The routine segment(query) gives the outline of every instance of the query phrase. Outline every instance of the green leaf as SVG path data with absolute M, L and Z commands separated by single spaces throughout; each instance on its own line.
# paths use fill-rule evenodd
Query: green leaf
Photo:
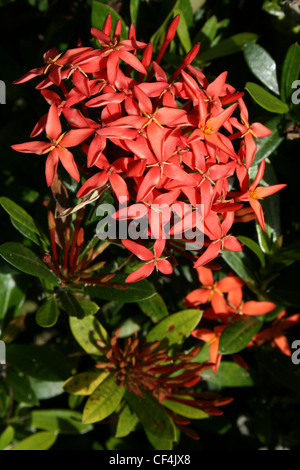
M 0 246 L 0 254 L 7 262 L 11 264 L 18 269 L 26 273 L 37 277 L 43 279 L 47 281 L 53 285 L 58 285 L 58 281 L 56 276 L 51 272 L 45 263 L 32 251 L 28 248 L 19 243 L 13 242 L 7 242 Z
M 263 253 L 261 250 L 259 245 L 253 240 L 245 236 L 238 236 L 237 239 L 251 250 L 258 258 L 262 266 L 265 266 L 265 258 Z
M 154 295 L 146 300 L 142 300 L 138 302 L 139 307 L 140 307 L 144 314 L 145 314 L 150 317 L 153 322 L 157 322 L 161 320 L 163 318 L 169 315 L 166 304 L 165 303 L 163 299 L 159 294 L 155 293 Z
M 70 317 L 70 327 L 73 335 L 79 344 L 87 353 L 91 355 L 96 355 L 98 356 L 102 354 L 97 346 L 96 340 L 99 340 L 103 342 L 107 342 L 109 337 L 107 332 L 97 319 L 92 316 L 88 316 L 80 320 L 74 317 Z
M 148 439 L 151 445 L 157 450 L 173 450 L 173 441 L 165 439 L 163 439 L 156 435 L 151 434 L 146 428 L 145 431 L 145 432 Z
M 126 287 L 123 289 L 119 289 L 108 286 L 101 285 L 92 287 L 87 287 L 84 289 L 84 293 L 91 296 L 106 300 L 112 300 L 121 302 L 126 303 L 137 302 L 141 300 L 148 299 L 156 294 L 155 290 L 151 283 L 146 280 L 143 280 L 136 283 L 126 284 L 125 280 L 127 276 L 118 275 L 113 278 L 112 283 L 119 283 L 124 285 Z
M 190 334 L 195 328 L 199 322 L 202 316 L 202 311 L 198 309 L 186 309 L 188 310 L 183 310 L 167 317 L 162 320 L 149 331 L 146 338 L 147 342 L 152 342 L 166 340 L 168 341 L 168 346 L 182 343 Z
M 257 41 L 258 37 L 256 34 L 247 32 L 234 35 L 229 38 L 222 41 L 215 46 L 209 49 L 202 52 L 200 51 L 195 60 L 195 64 L 200 64 L 211 61 L 218 58 L 233 54 L 239 52 L 243 50 L 246 43 L 255 42 Z
M 294 81 L 298 79 L 300 71 L 300 47 L 298 43 L 295 43 L 289 48 L 286 54 L 283 65 L 282 69 L 281 82 L 281 99 L 287 102 L 290 98 L 293 91 L 292 85 Z
M 91 395 L 102 382 L 108 377 L 109 373 L 101 371 L 86 371 L 88 372 L 83 372 L 69 378 L 63 385 L 64 390 L 69 394 L 87 396 Z
M 28 238 L 40 246 L 40 242 L 41 236 L 39 230 L 34 221 L 32 217 L 21 207 L 17 204 L 11 200 L 5 197 L 0 197 L 0 203 L 6 212 L 10 215 L 12 223 L 19 232 L 27 238 Z
M 262 107 L 267 110 L 274 113 L 283 114 L 287 113 L 289 110 L 289 106 L 285 103 L 270 93 L 260 86 L 256 84 L 251 82 L 247 82 L 245 88 L 249 93 L 256 103 L 257 103 Z
M 190 0 L 191 5 L 192 9 L 192 10 L 194 13 L 203 6 L 206 2 L 206 0 Z
M 55 442 L 58 436 L 51 432 L 39 432 L 24 439 L 14 446 L 11 450 L 47 450 L 52 447 Z
M 99 306 L 94 302 L 87 299 L 82 299 L 81 297 L 77 297 L 77 299 L 80 305 L 84 312 L 85 316 L 94 315 L 99 311 Z
M 14 437 L 14 428 L 10 425 L 8 426 L 7 426 L 0 436 L 0 450 L 4 450 L 12 441 Z
M 39 308 L 36 313 L 36 314 L 35 318 L 38 325 L 42 327 L 51 327 L 55 325 L 57 321 L 58 317 L 58 309 L 56 299 L 53 295 L 52 297 L 46 300 Z
M 256 229 L 259 245 L 261 249 L 264 254 L 271 254 L 272 252 L 272 241 L 269 236 L 267 232 L 262 230 L 262 229 L 258 223 L 257 221 L 256 223 Z
M 234 323 L 229 324 L 226 328 L 222 333 L 220 338 L 219 349 L 219 353 L 225 355 L 230 354 L 234 354 L 238 352 L 247 347 L 248 344 L 252 338 L 260 329 L 263 323 L 262 319 L 258 317 L 253 317 L 244 315 L 237 319 Z
M 82 307 L 80 303 L 77 299 L 78 298 L 74 296 L 71 291 L 65 288 L 66 289 L 59 289 L 58 294 L 60 300 L 64 309 L 67 313 L 69 315 L 72 317 L 77 317 L 75 318 L 81 319 L 85 317 L 85 312 Z
M 119 405 L 123 397 L 125 391 L 124 387 L 119 387 L 112 375 L 109 376 L 93 393 L 88 400 L 83 411 L 83 416 L 82 421 L 85 423 L 92 423 L 96 422 L 101 421 L 107 417 L 115 411 Z
M 81 414 L 80 412 L 61 409 L 53 409 L 49 410 L 32 410 L 30 420 L 30 425 L 35 428 L 47 431 L 51 431 L 56 433 L 72 435 L 77 434 L 84 434 L 92 430 L 93 426 L 85 424 L 81 422 Z
M 179 8 L 177 8 L 173 11 L 175 16 L 179 14 L 180 16 L 180 20 L 177 29 L 177 33 L 181 43 L 186 53 L 188 53 L 192 47 L 192 45 L 187 25 L 184 14 L 182 12 Z
M 179 0 L 178 5 L 178 7 L 184 17 L 187 27 L 190 28 L 194 27 L 194 16 L 190 0 Z
M 162 405 L 151 395 L 146 392 L 143 393 L 143 396 L 139 396 L 131 392 L 125 392 L 125 398 L 131 409 L 138 417 L 144 429 L 148 431 L 155 436 L 164 439 L 174 441 L 176 437 L 176 431 L 174 423 Z
M 28 377 L 31 387 L 35 394 L 38 400 L 45 400 L 47 399 L 56 397 L 60 395 L 64 392 L 63 388 L 63 381 L 52 382 L 45 380 L 40 380 L 33 377 Z
M 212 42 L 216 35 L 218 28 L 218 22 L 217 17 L 214 15 L 207 20 L 202 28 L 193 39 L 193 43 L 201 42 L 201 50 L 205 49 L 210 46 L 211 41 Z
M 252 265 L 251 260 L 243 251 L 239 252 L 223 251 L 222 253 L 222 257 L 225 261 L 238 276 L 242 278 L 245 282 L 253 285 L 255 282 L 255 278 L 254 269 Z
M 122 25 L 121 40 L 127 39 L 127 28 L 125 23 L 121 16 L 112 8 L 108 5 L 104 4 L 100 1 L 93 0 L 92 4 L 91 23 L 92 27 L 94 27 L 100 30 L 102 30 L 103 25 L 105 20 L 109 13 L 111 13 L 112 19 L 112 33 L 118 20 L 120 20 Z
M 208 414 L 203 411 L 203 410 L 195 408 L 186 404 L 180 403 L 174 400 L 175 401 L 168 399 L 167 400 L 163 400 L 162 405 L 179 415 L 191 419 L 203 419 L 208 417 Z M 193 400 L 193 398 L 188 395 L 184 396 L 180 396 L 179 398 L 187 400 Z M 174 398 L 176 398 L 176 394 L 175 393 Z
M 17 402 L 22 403 L 28 404 L 34 406 L 38 405 L 38 401 L 36 396 L 27 377 L 21 372 L 13 370 L 12 368 L 7 368 L 7 375 L 6 382 L 8 386 L 12 389 L 14 398 Z
M 138 419 L 135 413 L 132 413 L 129 406 L 126 404 L 122 410 L 120 414 L 117 426 L 115 437 L 118 438 L 126 437 L 128 435 L 133 431 L 138 422 Z
M 8 313 L 12 312 L 13 317 L 17 316 L 26 298 L 26 294 L 18 284 L 18 280 L 19 274 L 14 275 L 10 273 L 0 273 L 0 334 L 1 336 L 2 325 L 3 321 Z
M 202 379 L 216 386 L 221 387 L 247 387 L 253 385 L 253 381 L 248 371 L 236 363 L 235 362 L 221 361 L 220 365 L 218 369 L 217 373 L 215 373 L 210 369 L 203 371 L 202 375 Z
M 130 10 L 131 22 L 134 23 L 135 27 L 137 27 L 137 22 L 139 10 L 140 4 L 140 0 L 130 0 Z
M 262 9 L 269 13 L 271 15 L 278 17 L 278 19 L 282 19 L 286 16 L 285 15 L 278 0 L 265 0 L 262 6 Z
M 250 69 L 255 76 L 267 87 L 272 91 L 277 94 L 279 94 L 279 89 L 276 72 L 276 63 L 265 49 L 257 44 L 251 43 L 246 43 L 244 47 L 244 53 L 245 59 Z
M 133 316 L 128 318 L 120 325 L 119 338 L 125 338 L 130 336 L 141 329 L 141 327 L 139 323 L 140 319 L 139 317 L 137 318 Z
M 272 131 L 272 134 L 263 138 L 258 139 L 256 142 L 257 148 L 255 156 L 253 163 L 254 166 L 259 164 L 263 159 L 268 157 L 273 154 L 276 149 L 281 143 L 284 139 L 284 137 L 280 135 L 278 128 L 281 121 L 281 116 L 276 116 L 265 123 L 265 126 Z
M 23 344 L 11 344 L 7 345 L 7 363 L 13 366 L 23 373 L 32 377 L 49 382 L 55 382 L 64 381 L 71 375 L 70 366 L 68 359 L 61 349 L 54 344 L 48 344 L 47 345 L 37 346 L 39 345 Z

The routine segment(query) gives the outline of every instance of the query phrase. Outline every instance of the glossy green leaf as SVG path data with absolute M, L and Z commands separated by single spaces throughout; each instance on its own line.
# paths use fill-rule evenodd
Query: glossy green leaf
M 238 240 L 251 250 L 258 258 L 262 266 L 265 266 L 265 258 L 263 253 L 259 245 L 253 240 L 248 237 L 244 236 L 237 236 Z
M 93 355 L 101 355 L 101 351 L 97 345 L 96 341 L 99 340 L 103 342 L 107 342 L 108 338 L 108 334 L 104 327 L 100 323 L 97 319 L 92 316 L 88 316 L 80 320 L 74 317 L 70 317 L 70 325 L 73 335 L 79 344 L 88 354 Z
M 20 233 L 34 242 L 39 245 L 41 236 L 38 228 L 35 223 L 33 218 L 21 207 L 13 201 L 5 197 L 0 197 L 0 203 L 6 212 L 10 215 L 12 223 L 15 227 Z
M 70 368 L 70 364 L 66 355 L 57 345 L 48 343 L 47 345 L 19 344 L 8 344 L 6 349 L 7 355 L 7 363 L 13 366 L 23 373 L 32 377 L 49 382 L 57 382 L 66 380 L 71 375 Z
M 278 129 L 279 125 L 281 121 L 281 116 L 276 116 L 264 124 L 264 125 L 273 132 L 271 135 L 256 140 L 257 149 L 253 163 L 254 166 L 259 164 L 263 159 L 268 157 L 273 154 L 277 147 L 283 142 L 284 138 L 280 133 Z
M 65 288 L 59 290 L 58 293 L 59 298 L 62 304 L 63 308 L 67 313 L 69 315 L 72 317 L 77 317 L 75 318 L 81 319 L 85 317 L 85 312 L 80 303 L 72 292 Z
M 250 69 L 255 76 L 268 88 L 275 93 L 279 95 L 279 88 L 277 79 L 276 68 L 276 63 L 270 55 L 264 48 L 257 44 L 253 43 L 246 43 L 244 47 L 244 53 L 245 59 Z
M 11 264 L 19 270 L 47 281 L 53 285 L 58 285 L 58 281 L 56 276 L 52 273 L 48 267 L 33 251 L 19 243 L 13 242 L 7 242 L 0 246 L 0 254 L 7 262 Z
M 7 375 L 6 382 L 8 386 L 12 389 L 14 400 L 20 403 L 28 404 L 34 406 L 38 405 L 38 401 L 36 396 L 27 377 L 21 372 L 15 370 L 11 368 L 8 368 L 6 373 Z
M 153 322 L 157 322 L 161 320 L 163 318 L 169 315 L 166 304 L 165 303 L 163 299 L 159 294 L 155 293 L 152 297 L 148 298 L 149 299 L 139 301 L 138 304 L 141 309 L 143 313 L 150 317 Z
M 195 12 L 203 6 L 206 2 L 206 0 L 190 0 L 191 5 L 193 13 L 194 12 Z
M 248 344 L 252 338 L 260 329 L 263 323 L 262 319 L 258 317 L 254 317 L 243 315 L 239 318 L 233 323 L 229 324 L 226 328 L 222 333 L 220 338 L 219 349 L 219 353 L 225 355 L 230 354 L 234 354 L 246 348 Z
M 162 404 L 167 408 L 179 415 L 191 419 L 201 419 L 206 418 L 208 417 L 207 413 L 206 413 L 200 409 L 195 408 L 186 404 L 180 403 L 174 400 L 175 401 L 168 399 L 167 400 L 163 400 Z M 181 399 L 190 400 L 193 398 L 188 395 L 185 396 L 180 396 Z M 174 398 L 176 398 L 176 395 L 174 395 Z
M 251 33 L 246 32 L 244 33 L 236 34 L 227 39 L 221 41 L 215 46 L 202 52 L 200 51 L 195 60 L 195 62 L 200 64 L 211 61 L 218 58 L 233 54 L 239 52 L 243 50 L 246 43 L 252 42 L 256 42 L 258 38 L 257 34 Z
M 139 10 L 140 4 L 140 0 L 130 0 L 130 10 L 131 22 L 134 23 L 135 27 L 137 26 L 137 22 Z
M 181 11 L 185 19 L 186 24 L 188 28 L 192 28 L 194 25 L 194 16 L 193 11 L 190 0 L 179 0 L 178 5 L 179 10 Z
M 198 324 L 202 316 L 202 311 L 198 309 L 186 309 L 188 310 L 183 310 L 167 317 L 162 320 L 149 331 L 146 338 L 148 342 L 152 342 L 166 340 L 168 341 L 168 346 L 182 343 L 190 334 L 195 328 Z
M 64 393 L 63 386 L 64 381 L 56 381 L 58 382 L 52 381 L 52 382 L 45 380 L 40 380 L 33 377 L 28 377 L 31 387 L 35 394 L 38 400 L 47 400 L 47 399 L 56 397 Z
M 32 410 L 30 420 L 30 425 L 35 428 L 47 431 L 50 431 L 61 434 L 66 434 L 70 435 L 77 434 L 84 434 L 92 430 L 93 426 L 87 424 L 81 423 L 81 414 L 80 412 L 61 409 L 53 409 L 49 410 Z
M 253 284 L 255 283 L 255 278 L 254 269 L 252 265 L 251 260 L 244 251 L 239 252 L 223 251 L 222 253 L 222 257 L 225 261 L 233 270 L 237 275 L 243 279 L 246 283 Z
M 288 113 L 289 109 L 288 105 L 270 93 L 260 86 L 256 84 L 251 82 L 247 82 L 245 88 L 249 93 L 256 103 L 257 103 L 262 107 L 267 110 L 274 113 L 283 114 Z
M 14 275 L 10 273 L 0 273 L 0 335 L 1 333 L 3 320 L 4 320 L 7 313 L 13 312 L 12 316 L 14 317 L 17 316 L 26 298 L 26 294 L 23 290 L 18 284 L 19 273 Z
M 269 14 L 279 18 L 279 19 L 283 19 L 285 15 L 278 0 L 265 0 L 262 6 L 262 9 L 269 13 Z
M 5 430 L 1 433 L 0 438 L 0 450 L 4 450 L 12 441 L 14 437 L 14 428 L 10 425 L 5 428 Z
M 282 69 L 281 82 L 281 97 L 283 101 L 288 101 L 290 97 L 294 90 L 292 87 L 293 82 L 298 79 L 300 71 L 300 47 L 298 43 L 295 43 L 289 48 L 286 54 L 283 65 Z
M 63 385 L 63 388 L 68 394 L 87 396 L 91 395 L 102 382 L 108 377 L 109 373 L 101 371 L 87 371 L 78 374 L 69 378 Z
M 216 374 L 210 369 L 203 371 L 202 378 L 207 382 L 219 387 L 248 387 L 253 385 L 253 380 L 250 375 L 249 372 L 235 362 L 221 361 L 221 362 Z
M 150 433 L 146 428 L 145 431 L 145 432 L 148 439 L 153 448 L 157 450 L 173 450 L 173 448 L 174 442 L 171 440 L 163 439 L 157 435 L 154 435 Z
M 181 43 L 186 53 L 188 53 L 192 47 L 192 45 L 187 25 L 184 14 L 182 12 L 179 8 L 177 8 L 173 11 L 175 16 L 179 14 L 180 16 L 180 20 L 177 29 L 177 33 Z
M 122 25 L 121 40 L 127 39 L 127 28 L 125 23 L 121 16 L 112 8 L 108 5 L 103 3 L 100 1 L 94 0 L 92 4 L 91 23 L 92 27 L 102 30 L 103 25 L 105 20 L 109 13 L 111 13 L 112 19 L 112 33 L 114 30 L 115 25 L 119 19 Z
M 51 327 L 55 325 L 57 321 L 58 317 L 58 309 L 56 299 L 54 296 L 45 301 L 39 308 L 36 313 L 35 319 L 36 319 L 37 324 L 41 326 L 42 327 Z
M 155 290 L 151 283 L 146 280 L 138 281 L 140 282 L 127 284 L 125 282 L 126 276 L 118 275 L 113 278 L 111 282 L 114 283 L 119 283 L 124 285 L 124 289 L 121 289 L 108 286 L 101 285 L 90 287 L 86 287 L 84 290 L 85 294 L 98 298 L 106 300 L 112 300 L 121 302 L 126 303 L 137 302 L 141 300 L 148 299 L 156 294 Z
M 138 422 L 138 419 L 136 415 L 131 411 L 129 406 L 126 404 L 122 410 L 120 414 L 117 426 L 115 437 L 118 438 L 126 437 L 128 435 L 133 431 Z
M 210 44 L 215 37 L 218 29 L 218 22 L 217 17 L 214 15 L 207 20 L 202 28 L 193 39 L 193 43 L 201 42 L 201 50 L 206 49 Z
M 259 245 L 261 249 L 264 254 L 271 254 L 272 252 L 272 241 L 269 236 L 267 232 L 262 230 L 262 229 L 258 223 L 257 221 L 256 223 L 256 231 Z
M 141 329 L 140 322 L 140 317 L 136 317 L 138 318 L 136 320 L 135 317 L 129 317 L 120 325 L 119 338 L 125 338 L 130 336 Z
M 77 297 L 77 299 L 80 305 L 84 312 L 85 316 L 94 315 L 99 311 L 99 306 L 94 302 L 87 299 L 82 299 L 81 297 Z
M 124 387 L 119 387 L 112 375 L 109 376 L 93 393 L 89 398 L 87 402 L 83 411 L 83 415 L 82 420 L 85 423 L 92 423 L 96 422 L 101 421 L 107 417 L 115 411 L 119 405 L 123 397 L 125 391 Z
M 52 447 L 55 442 L 57 438 L 57 435 L 51 432 L 39 432 L 24 439 L 14 446 L 11 450 L 47 450 Z
M 132 411 L 136 414 L 145 430 L 149 431 L 153 435 L 163 439 L 174 441 L 176 437 L 176 431 L 174 423 L 162 405 L 150 394 L 146 392 L 141 397 L 131 392 L 126 392 L 125 397 Z

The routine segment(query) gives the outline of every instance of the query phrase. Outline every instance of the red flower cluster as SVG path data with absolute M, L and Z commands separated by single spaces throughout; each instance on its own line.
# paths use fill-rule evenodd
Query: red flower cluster
M 270 131 L 260 123 L 250 124 L 247 109 L 241 94 L 226 82 L 227 72 L 222 73 L 210 83 L 202 72 L 191 65 L 201 45 L 195 45 L 169 79 L 159 64 L 170 42 L 174 38 L 179 19 L 178 15 L 172 22 L 156 60 L 152 60 L 152 45 L 137 41 L 134 26 L 130 27 L 127 40 L 121 40 L 121 24 L 118 20 L 113 33 L 111 15 L 105 19 L 102 31 L 92 28 L 91 34 L 98 42 L 100 48 L 78 47 L 61 54 L 53 48 L 44 55 L 45 65 L 32 70 L 14 83 L 22 83 L 38 76 L 43 76 L 42 82 L 36 87 L 50 106 L 48 113 L 39 120 L 30 137 L 35 137 L 45 131 L 49 142 L 33 141 L 12 146 L 16 151 L 46 155 L 46 180 L 49 187 L 53 182 L 60 162 L 73 179 L 80 182 L 80 170 L 89 175 L 76 195 L 83 199 L 103 187 L 110 188 L 118 201 L 129 205 L 140 204 L 148 208 L 155 203 L 171 205 L 177 203 L 191 206 L 188 221 L 189 229 L 197 228 L 196 206 L 200 204 L 204 207 L 204 250 L 195 261 L 195 268 L 206 264 L 217 257 L 222 250 L 241 251 L 241 245 L 230 232 L 235 220 L 242 220 L 234 214 L 244 208 L 244 202 L 249 202 L 263 230 L 264 220 L 259 200 L 281 189 L 286 185 L 278 185 L 266 188 L 257 186 L 263 176 L 264 166 L 263 161 L 253 184 L 249 183 L 248 170 L 253 161 L 256 149 L 255 138 L 269 135 Z M 134 282 L 148 276 L 155 267 L 162 272 L 170 273 L 173 267 L 164 259 L 156 261 L 157 253 L 151 254 L 140 244 L 138 256 L 149 263 L 128 281 Z M 69 149 L 79 145 L 84 158 L 76 160 Z M 66 132 L 62 132 L 62 117 L 70 129 Z M 228 179 L 236 175 L 235 187 L 230 187 Z M 165 247 L 159 242 L 159 257 Z M 54 84 L 56 91 L 48 89 Z M 133 246 L 126 242 L 130 251 Z
M 214 365 L 213 369 L 215 373 L 219 366 L 222 356 L 219 352 L 219 344 L 221 335 L 228 325 L 236 320 L 242 315 L 246 315 L 253 316 L 265 314 L 276 308 L 276 304 L 268 301 L 243 301 L 243 280 L 236 276 L 232 275 L 225 277 L 218 281 L 214 281 L 213 273 L 209 268 L 201 267 L 197 269 L 200 282 L 202 286 L 188 294 L 184 301 L 184 305 L 190 307 L 196 307 L 200 305 L 204 305 L 204 312 L 203 317 L 213 324 L 213 330 L 206 328 L 198 329 L 192 332 L 193 336 L 205 342 L 210 343 L 210 360 Z M 259 333 L 256 338 L 257 342 L 263 340 L 270 339 L 268 335 Z

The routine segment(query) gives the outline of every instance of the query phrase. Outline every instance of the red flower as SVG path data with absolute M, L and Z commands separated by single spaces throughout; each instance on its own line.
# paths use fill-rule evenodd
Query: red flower
M 61 123 L 60 123 L 58 111 L 55 105 L 51 105 L 47 118 L 46 129 L 46 133 L 50 143 L 38 141 L 13 145 L 12 148 L 17 151 L 25 153 L 35 153 L 39 155 L 49 153 L 46 162 L 46 168 L 45 173 L 48 186 L 52 185 L 57 170 L 58 162 L 60 161 L 72 178 L 79 182 L 80 177 L 73 155 L 67 148 L 77 146 L 93 133 L 93 130 L 89 129 L 81 129 L 71 130 L 66 133 L 62 133 Z
M 227 313 L 228 309 L 226 300 L 223 294 L 239 288 L 243 285 L 243 281 L 236 276 L 228 276 L 223 278 L 219 281 L 214 281 L 213 273 L 210 269 L 202 267 L 197 268 L 199 279 L 202 285 L 202 287 L 193 291 L 185 297 L 184 304 L 191 307 L 211 302 L 213 310 L 216 314 L 221 313 Z
M 263 177 L 265 169 L 265 160 L 263 160 L 260 165 L 256 176 L 253 182 L 250 186 L 248 191 L 237 198 L 240 201 L 249 201 L 252 208 L 263 231 L 265 231 L 264 215 L 259 199 L 263 199 L 268 196 L 273 194 L 282 189 L 287 185 L 285 184 L 279 184 L 267 187 L 261 186 L 257 187 Z
M 273 346 L 277 346 L 284 355 L 291 356 L 291 350 L 287 339 L 283 331 L 297 324 L 300 320 L 300 314 L 296 314 L 289 317 L 285 318 L 286 312 L 284 309 L 277 317 L 272 323 L 270 327 L 264 329 L 255 335 L 252 339 L 255 344 L 259 346 L 265 342 L 270 341 Z
M 171 264 L 166 257 L 161 257 L 163 250 L 164 250 L 166 241 L 164 239 L 155 241 L 153 249 L 153 254 L 150 250 L 139 244 L 130 240 L 123 239 L 122 243 L 127 249 L 133 253 L 140 259 L 147 262 L 144 265 L 132 273 L 126 278 L 126 282 L 136 282 L 141 280 L 147 277 L 152 273 L 154 269 L 163 273 L 164 274 L 168 274 L 172 273 L 173 269 Z

